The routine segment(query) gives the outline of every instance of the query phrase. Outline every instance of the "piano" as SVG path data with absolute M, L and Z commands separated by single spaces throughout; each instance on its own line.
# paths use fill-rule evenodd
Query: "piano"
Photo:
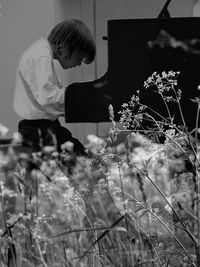
M 197 105 L 190 100 L 198 95 L 198 86 L 200 82 L 200 42 L 192 42 L 195 40 L 200 40 L 200 32 L 199 28 L 200 22 L 200 18 L 196 17 L 172 18 L 161 17 L 153 19 L 128 19 L 110 20 L 107 22 L 108 68 L 103 77 L 90 82 L 76 83 L 70 85 L 66 91 L 65 100 L 65 121 L 69 123 L 74 122 L 109 122 L 108 108 L 109 104 L 113 105 L 115 113 L 115 120 L 118 121 L 120 117 L 118 113 L 123 103 L 127 103 L 136 92 L 140 89 L 142 102 L 148 105 L 156 110 L 164 116 L 167 116 L 163 103 L 158 95 L 150 90 L 144 90 L 143 85 L 144 81 L 156 70 L 159 74 L 163 71 L 181 71 L 178 80 L 178 86 L 182 91 L 182 98 L 181 103 L 186 122 L 189 128 L 194 128 L 195 124 Z M 193 44 L 195 53 L 191 53 L 180 47 L 173 48 L 169 46 L 163 47 L 157 41 L 162 30 L 174 38 L 180 41 L 186 41 L 189 45 Z M 175 104 L 171 103 L 171 110 L 175 117 L 174 122 L 178 124 L 182 122 L 177 108 Z

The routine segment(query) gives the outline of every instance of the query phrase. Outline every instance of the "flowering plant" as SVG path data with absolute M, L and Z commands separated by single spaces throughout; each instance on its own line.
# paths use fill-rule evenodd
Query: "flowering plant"
M 171 72 L 160 74 L 155 73 L 144 83 L 146 90 L 151 86 L 156 86 L 158 94 L 162 97 L 168 112 L 168 118 L 164 117 L 140 102 L 140 95 L 133 96 L 129 102 L 122 105 L 121 116 L 122 129 L 117 129 L 112 106 L 109 107 L 111 126 L 108 138 L 102 138 L 92 135 L 88 135 L 88 158 L 77 157 L 73 150 L 73 145 L 69 143 L 63 144 L 61 153 L 56 152 L 55 147 L 45 147 L 40 151 L 32 154 L 16 149 L 16 142 L 12 142 L 0 155 L 0 215 L 2 219 L 0 225 L 0 262 L 2 266 L 82 266 L 183 266 L 200 266 L 200 249 L 199 178 L 200 148 L 198 140 L 198 127 L 191 134 L 187 129 L 183 118 L 183 127 L 176 126 L 168 106 L 169 100 L 174 102 L 178 105 L 181 115 L 181 91 L 176 89 L 178 72 Z M 150 127 L 143 128 L 143 120 L 152 122 Z M 122 134 L 126 135 L 122 143 L 117 141 Z M 198 104 L 197 115 L 199 107 L 199 101 L 197 97 L 193 101 Z M 160 136 L 164 137 L 160 143 Z

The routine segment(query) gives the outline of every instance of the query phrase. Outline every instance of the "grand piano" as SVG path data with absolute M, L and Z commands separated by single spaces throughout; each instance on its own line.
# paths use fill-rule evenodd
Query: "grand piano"
M 182 91 L 182 98 L 181 102 L 186 123 L 190 129 L 194 128 L 195 124 L 197 106 L 190 100 L 198 95 L 198 86 L 200 82 L 200 32 L 199 28 L 200 24 L 200 18 L 195 17 L 173 18 L 160 16 L 154 19 L 130 19 L 108 20 L 107 25 L 108 65 L 108 69 L 102 77 L 96 80 L 88 82 L 71 84 L 66 91 L 65 98 L 65 120 L 67 123 L 80 122 L 109 122 L 108 108 L 109 104 L 113 105 L 115 113 L 115 120 L 118 121 L 119 117 L 118 111 L 120 110 L 123 103 L 128 102 L 136 91 L 140 90 L 142 102 L 148 105 L 156 110 L 164 116 L 167 116 L 163 103 L 158 95 L 150 90 L 143 90 L 143 82 L 156 70 L 159 74 L 163 71 L 180 71 L 178 82 L 178 86 Z M 188 48 L 182 45 L 174 47 L 170 46 L 166 41 L 164 46 L 158 41 L 161 32 L 165 32 L 179 42 L 185 43 Z M 178 124 L 182 123 L 177 107 L 172 103 L 170 108 L 175 117 L 174 122 Z

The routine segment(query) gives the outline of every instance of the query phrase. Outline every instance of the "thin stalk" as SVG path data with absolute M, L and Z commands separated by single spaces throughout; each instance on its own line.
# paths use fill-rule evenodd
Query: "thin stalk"
M 200 219 L 196 217 L 196 216 L 191 213 L 193 212 L 191 212 L 186 209 L 182 207 L 181 207 L 184 211 L 185 212 L 190 216 L 196 221 L 200 224 Z
M 199 165 L 200 165 L 200 163 L 199 159 L 198 159 L 193 145 L 190 138 L 189 134 L 187 130 L 185 121 L 182 110 L 180 102 L 175 89 L 173 85 L 171 85 L 171 89 L 173 90 L 175 97 L 176 101 L 178 105 L 179 110 L 181 117 L 184 127 L 186 135 L 187 135 L 188 141 L 190 145 L 196 160 L 197 160 Z M 163 95 L 161 94 L 162 97 L 164 102 L 165 102 Z M 178 132 L 180 132 L 178 128 L 176 127 L 175 127 Z M 156 122 L 154 119 L 153 117 L 153 121 Z M 159 115 L 158 113 L 155 114 Z M 168 84 L 167 82 L 166 85 Z M 154 111 L 153 109 L 152 111 Z
M 172 124 L 172 118 L 171 113 L 167 104 L 163 96 L 163 94 L 160 94 L 162 98 L 164 103 L 169 117 Z
M 146 235 L 152 246 L 156 257 L 158 261 L 160 266 L 162 267 L 162 264 L 156 249 L 152 242 L 150 237 L 139 225 L 138 223 L 138 226 L 142 232 Z M 135 217 L 136 223 L 137 225 L 137 220 Z
M 182 131 L 180 131 L 178 127 L 177 129 L 177 126 L 171 122 L 170 122 L 160 114 L 154 110 L 147 106 L 147 108 L 158 116 L 162 118 L 165 122 L 164 122 L 166 125 L 173 126 L 173 128 L 177 130 L 177 132 L 181 133 L 180 132 Z M 172 119 L 171 120 L 172 122 Z
M 157 122 L 153 117 L 149 115 L 149 118 L 150 116 L 152 120 L 157 124 L 158 128 L 160 128 L 160 130 L 166 137 L 170 139 L 171 142 L 172 140 L 172 143 L 176 145 L 185 155 L 186 153 L 186 151 L 180 146 L 178 142 L 174 141 L 174 139 L 172 138 L 162 130 L 159 126 Z
M 148 174 L 147 174 L 142 170 L 137 167 L 137 166 L 130 163 L 130 165 L 131 165 L 144 175 L 154 186 L 158 191 L 161 195 L 172 210 L 173 212 L 179 220 L 183 226 L 184 228 L 184 232 L 185 230 L 190 237 L 194 243 L 196 245 L 197 245 L 197 241 L 193 234 L 189 231 L 187 227 L 175 210 L 171 204 L 167 199 L 165 195 L 157 184 L 152 180 Z
M 196 161 L 197 161 L 199 166 L 200 166 L 200 162 L 197 156 L 197 153 L 196 153 L 193 145 L 190 138 L 188 131 L 185 131 L 186 134 L 188 139 L 188 143 L 189 143 L 193 153 Z M 172 141 L 185 155 L 187 155 L 186 151 L 175 141 L 161 129 L 162 133 Z M 155 118 L 152 118 L 158 126 L 159 127 L 159 125 L 158 125 L 156 120 L 153 119 Z M 188 156 L 189 161 L 191 161 L 191 160 Z
M 1 249 L 0 250 L 0 263 L 2 264 L 1 267 L 5 266 L 6 264 L 4 258 L 4 256 Z
M 65 176 L 69 178 L 70 181 L 76 190 L 78 191 L 78 185 L 73 178 L 72 175 L 69 174 L 66 168 L 62 163 L 58 162 L 56 162 L 58 167 L 59 167 Z M 98 242 L 96 242 L 98 240 L 98 236 L 95 230 L 93 230 L 94 237 L 95 239 L 95 247 L 98 251 L 98 252 L 100 256 L 99 245 L 98 247 Z M 78 205 L 75 207 L 78 208 L 86 217 L 92 229 L 93 229 L 93 226 L 91 221 L 90 220 L 90 219 L 85 212 L 78 207 Z
M 8 238 L 10 238 L 12 241 L 12 237 L 11 232 L 7 224 L 7 218 L 5 210 L 4 195 L 3 183 L 1 184 L 0 185 L 0 192 L 2 207 L 2 212 L 3 222 L 5 229 L 6 234 L 7 232 Z M 10 249 L 11 253 L 14 267 L 17 267 L 17 263 L 15 255 L 12 244 L 9 239 L 8 242 Z
M 195 150 L 193 145 L 191 141 L 191 139 L 186 127 L 186 123 L 184 118 L 181 106 L 179 99 L 175 90 L 173 86 L 172 88 L 173 89 L 177 102 L 178 106 L 182 121 L 183 121 L 183 123 L 186 135 L 187 135 L 189 143 L 195 157 L 196 161 L 197 161 L 199 166 L 200 166 L 200 162 L 198 158 Z M 196 123 L 198 123 L 198 118 L 196 118 Z M 197 114 L 198 116 L 198 113 Z
M 143 259 L 142 254 L 141 243 L 142 243 L 141 239 L 142 241 L 141 235 L 139 229 L 138 231 L 139 227 L 139 224 L 137 218 L 134 220 L 136 220 L 136 224 L 138 229 L 137 229 L 136 229 L 138 233 L 138 239 L 139 243 L 138 241 L 139 245 L 138 243 L 139 249 L 140 261 L 142 262 Z
M 48 267 L 47 264 L 46 264 L 44 259 L 42 253 L 38 239 L 36 238 L 35 240 L 37 247 L 40 257 L 40 261 L 41 261 L 44 267 Z
M 196 267 L 196 266 L 193 262 L 190 256 L 184 247 L 174 234 L 170 229 L 165 223 L 165 222 L 158 217 L 153 211 L 152 213 L 152 210 L 143 205 L 141 202 L 139 202 L 141 206 L 142 207 L 149 212 L 155 217 L 159 220 L 159 221 L 168 231 L 174 238 L 179 245 L 182 249 L 191 262 L 192 264 L 192 266 Z M 137 199 L 133 198 L 135 202 L 136 200 L 138 204 L 138 202 Z M 148 234 L 147 235 L 148 237 Z
M 186 124 L 183 114 L 180 102 L 175 89 L 174 90 L 174 86 L 172 86 L 172 89 L 175 95 L 176 101 L 178 105 L 179 110 L 181 117 L 184 127 L 185 130 L 186 128 Z
M 128 160 L 127 159 L 128 164 L 135 168 L 140 172 L 146 177 L 150 180 L 150 181 L 155 187 L 162 196 L 171 209 L 172 209 L 173 213 L 174 213 L 181 223 L 183 227 L 183 229 L 182 230 L 186 232 L 194 243 L 195 246 L 199 245 L 197 244 L 197 240 L 187 227 L 175 210 L 162 191 L 159 187 L 145 172 L 140 169 L 135 165 L 134 165 Z M 121 157 L 117 156 L 119 159 L 124 160 Z M 110 157 L 113 154 L 109 154 Z M 173 139 L 172 140 L 173 142 Z
M 199 183 L 200 179 L 200 174 L 197 168 L 196 169 L 196 193 L 197 197 L 196 206 L 195 215 L 199 222 L 200 211 L 199 213 L 200 204 L 199 200 L 200 198 L 200 187 Z M 197 266 L 200 266 L 200 223 L 198 223 L 196 224 L 197 236 L 197 243 L 195 247 L 196 251 L 197 259 Z
M 97 231 L 94 227 L 93 229 L 93 226 L 90 220 L 90 219 L 84 211 L 79 207 L 78 206 L 77 204 L 76 207 L 78 209 L 79 209 L 80 212 L 84 214 L 84 217 L 85 215 L 87 219 L 91 227 L 91 228 L 93 231 L 94 237 L 96 242 L 98 240 L 98 236 Z M 99 245 L 97 242 L 97 247 L 96 248 L 98 251 L 99 257 L 100 255 L 100 250 Z
M 120 180 L 120 184 L 122 192 L 122 198 L 123 202 L 124 212 L 126 215 L 126 210 L 127 210 L 125 202 L 125 198 L 124 196 L 125 194 L 123 186 L 121 171 L 119 164 L 118 163 L 118 168 Z M 127 216 L 125 216 L 125 221 L 127 233 L 128 233 L 129 233 L 128 227 L 128 223 Z M 130 246 L 132 246 L 132 244 L 130 241 Z M 141 254 L 141 261 L 142 259 L 142 252 Z M 131 261 L 132 259 L 132 253 L 131 255 Z M 130 238 L 129 234 L 128 234 L 129 238 Z
M 197 152 L 197 147 L 198 135 L 198 131 L 199 117 L 200 113 L 199 115 L 200 111 L 200 106 L 198 103 L 197 113 L 196 117 L 195 132 L 195 138 L 196 150 Z
M 118 166 L 119 176 L 120 180 L 120 184 L 122 192 L 122 198 L 123 202 L 124 212 L 126 215 L 126 209 L 127 211 L 126 207 L 124 195 L 124 191 L 122 179 L 121 172 L 119 165 Z M 128 226 L 127 217 L 125 217 L 126 227 L 127 233 L 128 231 Z
M 165 121 L 167 121 L 165 122 L 171 124 L 167 119 L 153 109 L 147 106 L 148 109 L 154 113 L 154 114 L 158 116 Z
M 122 229 L 124 228 L 118 227 L 120 228 L 116 227 L 99 227 L 97 228 L 86 228 L 78 229 L 74 229 L 64 232 L 54 235 L 50 236 L 47 236 L 47 238 L 55 238 L 60 237 L 64 235 L 67 235 L 73 233 L 78 233 L 86 231 L 86 232 L 93 231 L 113 231 L 111 230 L 116 231 L 126 231 Z
M 153 244 L 150 238 L 150 234 L 149 236 L 142 228 L 139 224 L 137 220 L 137 216 L 133 215 L 134 218 L 136 222 L 138 228 L 146 235 L 150 242 L 153 248 L 157 259 L 161 267 L 162 265 L 162 264 L 157 252 L 156 249 Z M 131 198 L 131 200 L 132 200 L 136 203 L 140 202 L 135 198 L 127 193 L 125 193 L 127 196 Z M 128 216 L 130 217 L 129 214 Z
M 197 259 L 197 265 L 200 266 L 200 222 L 200 216 L 199 212 L 200 204 L 200 187 L 199 182 L 200 180 L 198 168 L 199 164 L 196 157 L 195 165 L 196 167 L 196 183 L 195 187 L 196 193 L 196 205 L 195 218 L 196 218 L 198 222 L 197 223 L 197 246 L 195 247 L 196 251 Z M 199 121 L 200 109 L 200 105 L 198 104 L 196 119 L 195 139 L 196 148 L 196 152 L 198 152 L 198 127 Z
M 185 254 L 188 258 L 192 264 L 192 266 L 196 267 L 196 266 L 193 261 L 191 257 L 188 253 L 184 247 L 174 234 L 170 229 L 163 221 L 163 220 L 160 219 L 155 213 L 148 209 L 149 212 L 159 220 L 159 221 L 168 231 L 174 238 L 179 245 L 181 247 Z

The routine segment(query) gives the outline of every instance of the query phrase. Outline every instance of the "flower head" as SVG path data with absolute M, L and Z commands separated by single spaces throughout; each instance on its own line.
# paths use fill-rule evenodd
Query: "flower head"
M 0 135 L 4 137 L 4 135 L 5 137 L 8 132 L 9 130 L 7 127 L 0 123 Z

